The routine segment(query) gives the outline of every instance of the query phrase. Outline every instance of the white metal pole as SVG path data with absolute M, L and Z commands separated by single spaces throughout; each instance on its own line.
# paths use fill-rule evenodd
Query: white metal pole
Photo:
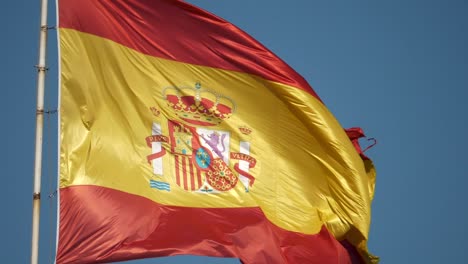
M 39 62 L 37 66 L 38 73 L 37 84 L 37 98 L 36 121 L 35 153 L 34 175 L 33 204 L 32 234 L 31 255 L 31 264 L 38 264 L 39 233 L 40 207 L 41 174 L 42 164 L 43 127 L 44 113 L 44 92 L 46 68 L 46 57 L 47 35 L 47 10 L 48 0 L 41 0 L 41 19 L 39 47 Z

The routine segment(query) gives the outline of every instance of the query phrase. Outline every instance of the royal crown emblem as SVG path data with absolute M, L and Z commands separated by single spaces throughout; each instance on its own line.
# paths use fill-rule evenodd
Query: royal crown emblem
M 224 120 L 230 118 L 236 109 L 234 101 L 229 98 L 207 89 L 202 88 L 200 83 L 196 83 L 195 87 L 168 87 L 163 90 L 163 96 L 167 103 L 182 120 L 189 124 L 201 126 L 214 126 L 219 124 Z

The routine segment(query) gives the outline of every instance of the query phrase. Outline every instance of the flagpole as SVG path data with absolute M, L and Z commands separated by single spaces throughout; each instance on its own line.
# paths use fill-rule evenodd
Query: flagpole
M 37 98 L 36 121 L 35 153 L 33 198 L 33 208 L 32 231 L 31 256 L 31 264 L 37 264 L 38 262 L 39 224 L 40 216 L 40 199 L 41 181 L 42 159 L 43 126 L 44 112 L 44 92 L 46 68 L 46 56 L 47 34 L 48 27 L 47 26 L 47 10 L 48 0 L 41 0 L 41 10 L 39 52 L 39 62 L 36 67 L 38 72 L 37 83 Z

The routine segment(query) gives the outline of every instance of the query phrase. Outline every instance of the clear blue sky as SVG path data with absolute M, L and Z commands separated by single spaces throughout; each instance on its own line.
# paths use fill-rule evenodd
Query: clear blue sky
M 191 0 L 189 1 L 234 23 L 268 47 L 306 78 L 344 127 L 361 126 L 369 136 L 377 138 L 379 144 L 366 153 L 374 160 L 378 174 L 369 245 L 371 252 L 381 257 L 381 263 L 463 263 L 468 259 L 467 228 L 468 219 L 467 194 L 468 176 L 465 159 L 468 146 L 468 107 L 466 101 L 468 94 L 468 3 L 462 0 L 395 0 L 391 1 L 357 0 L 318 1 L 312 0 L 283 1 L 277 0 L 231 1 Z M 14 0 L 2 2 L 0 19 L 2 27 L 0 72 L 2 81 L 0 103 L 2 117 L 0 122 L 2 187 L 0 194 L 1 216 L 0 263 L 28 263 L 30 250 L 36 92 L 36 73 L 33 66 L 37 63 L 39 26 L 39 1 Z M 56 115 L 52 115 L 48 123 L 46 118 L 43 174 L 40 263 L 49 263 L 55 248 L 56 197 L 48 198 L 56 186 Z M 46 109 L 57 109 L 57 60 L 55 31 L 51 31 L 49 37 Z M 174 257 L 136 261 L 130 263 L 238 263 L 238 261 L 198 257 Z M 55 25 L 55 2 L 50 3 L 50 24 Z

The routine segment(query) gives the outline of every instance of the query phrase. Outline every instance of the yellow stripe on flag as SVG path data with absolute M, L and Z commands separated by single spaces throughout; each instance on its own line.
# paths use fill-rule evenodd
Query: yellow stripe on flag
M 287 230 L 310 234 L 318 233 L 323 224 L 339 239 L 344 237 L 353 225 L 360 234 L 368 234 L 370 215 L 371 183 L 367 177 L 363 163 L 340 125 L 321 102 L 308 93 L 296 88 L 243 73 L 182 63 L 145 55 L 106 39 L 69 29 L 60 29 L 62 51 L 61 132 L 66 137 L 61 140 L 60 187 L 79 185 L 98 185 L 145 197 L 161 204 L 191 207 L 260 207 L 272 223 Z M 195 90 L 197 84 L 217 94 L 227 104 L 231 102 L 235 104 L 235 111 L 229 120 L 207 129 L 228 133 L 230 153 L 240 153 L 240 142 L 249 142 L 249 154 L 257 163 L 248 171 L 256 180 L 247 193 L 243 183 L 238 182 L 232 190 L 218 193 L 214 196 L 184 190 L 176 181 L 175 159 L 170 143 L 160 142 L 167 153 L 162 157 L 163 175 L 155 176 L 153 165 L 146 160 L 152 153 L 152 148 L 147 146 L 145 139 L 152 134 L 153 123 L 161 124 L 162 135 L 169 137 L 169 120 L 181 121 L 162 93 L 167 87 L 190 87 Z M 156 178 L 171 184 L 171 190 L 158 192 L 149 187 L 149 181 Z M 238 162 L 230 157 L 229 166 Z M 250 134 L 245 134 L 245 129 L 251 129 Z

